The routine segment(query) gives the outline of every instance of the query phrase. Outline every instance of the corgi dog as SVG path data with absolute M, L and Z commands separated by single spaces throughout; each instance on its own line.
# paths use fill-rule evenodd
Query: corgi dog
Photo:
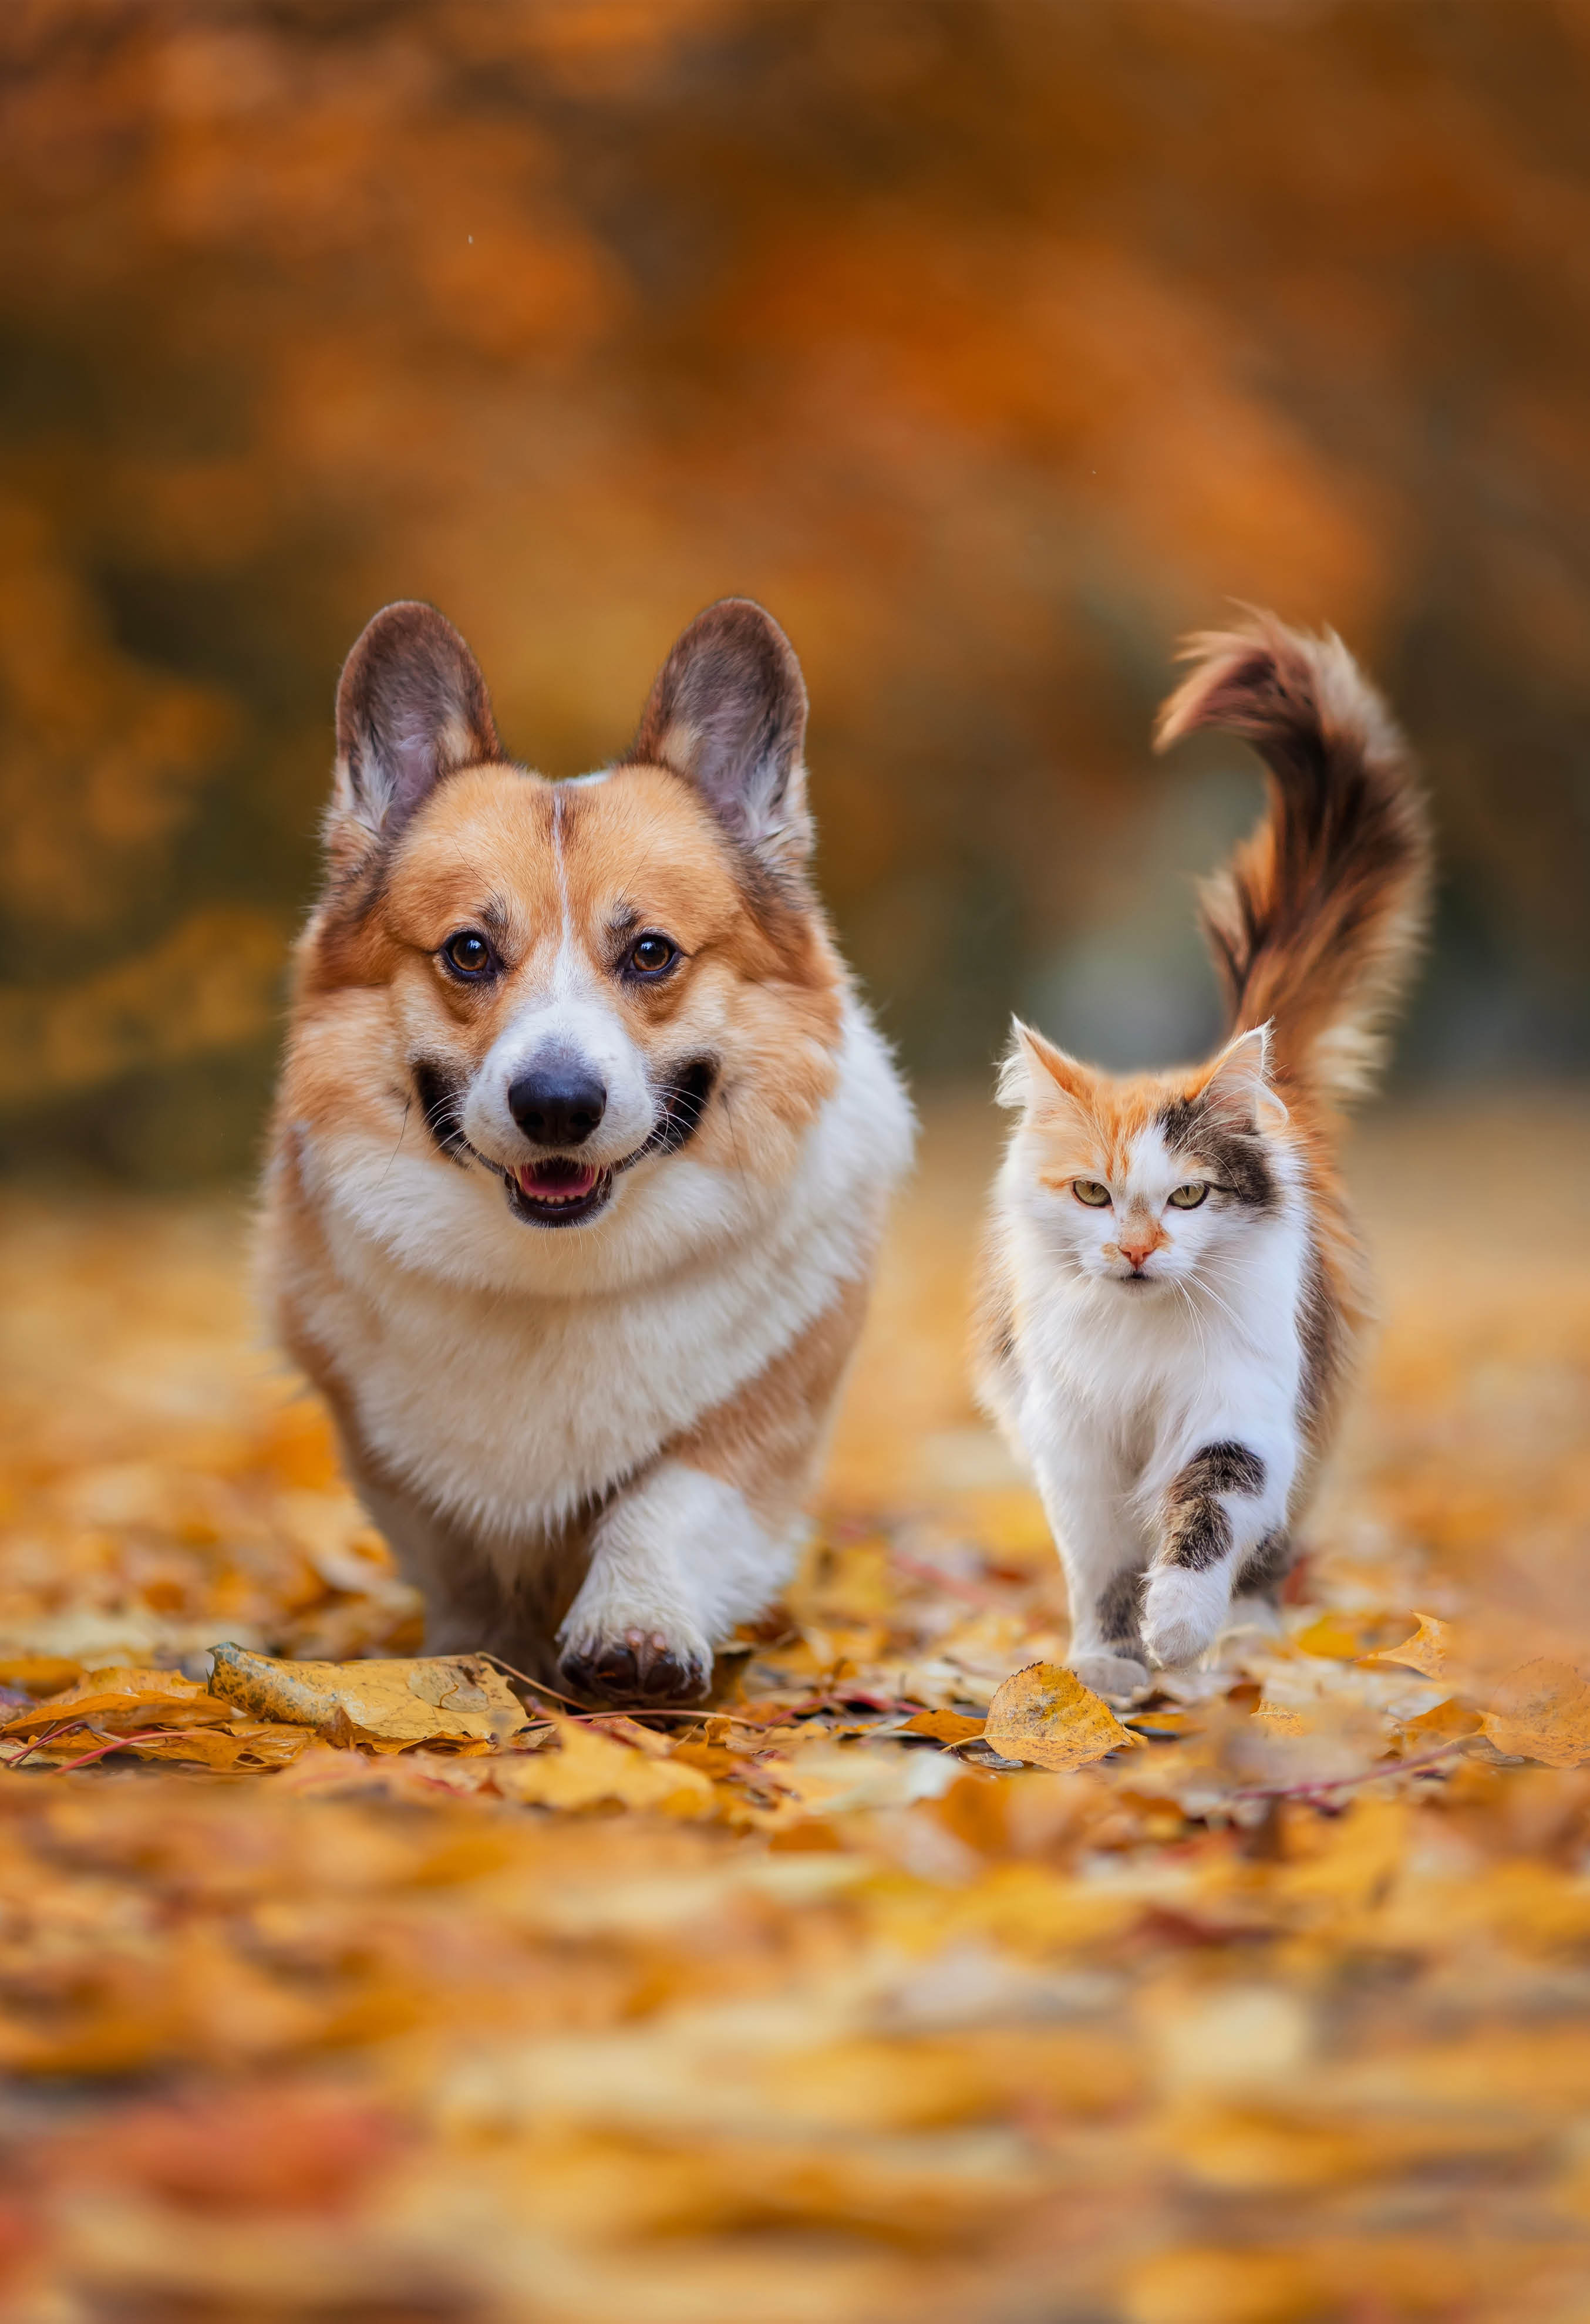
M 643 1703 L 698 1698 L 727 1633 L 763 1612 L 791 1572 L 824 1430 L 858 1333 L 889 1194 L 911 1158 L 913 1117 L 890 1055 L 855 990 L 815 899 L 803 755 L 807 693 L 789 641 L 758 604 L 731 598 L 702 613 L 666 658 L 628 753 L 602 772 L 553 783 L 506 759 L 481 673 L 459 634 L 429 604 L 391 604 L 365 628 L 341 673 L 324 889 L 298 946 L 289 1038 L 271 1134 L 259 1250 L 263 1292 L 282 1342 L 329 1401 L 350 1478 L 424 1602 L 430 1651 L 483 1650 L 588 1700 Z
M 1252 742 L 1268 770 L 1266 819 L 1204 892 L 1202 923 L 1224 991 L 1229 1035 L 1217 1055 L 1194 1068 L 1120 1078 L 1089 1068 L 1018 1020 L 1000 1092 L 1018 1117 L 994 1192 L 983 1277 L 976 1360 L 982 1402 L 1033 1471 L 1059 1547 L 1071 1600 L 1071 1667 L 1096 1692 L 1128 1701 L 1146 1689 L 1151 1667 L 1188 1664 L 1212 1645 L 1237 1599 L 1276 1595 L 1369 1314 L 1364 1267 L 1335 1162 L 1339 1110 L 1373 1080 L 1383 1022 L 1415 959 L 1428 908 L 1432 854 L 1426 812 L 1395 725 L 1337 638 L 1302 636 L 1260 614 L 1243 627 L 1191 641 L 1192 673 L 1160 713 L 1160 748 L 1199 728 L 1223 729 Z

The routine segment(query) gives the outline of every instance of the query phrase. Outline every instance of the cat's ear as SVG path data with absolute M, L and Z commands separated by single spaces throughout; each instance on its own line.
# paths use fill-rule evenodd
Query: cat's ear
M 1012 1018 L 1012 1042 L 1001 1066 L 997 1089 L 998 1102 L 1010 1108 L 1044 1113 L 1086 1114 L 1096 1088 L 1096 1078 L 1088 1068 L 1018 1019 Z
M 337 697 L 337 767 L 331 811 L 332 842 L 356 847 L 396 834 L 446 775 L 467 765 L 501 760 L 502 751 L 484 678 L 462 637 L 434 607 L 420 602 L 399 602 L 378 612 L 356 641 L 343 668 Z
M 1253 1132 L 1262 1127 L 1267 1115 L 1271 1122 L 1286 1120 L 1287 1108 L 1269 1080 L 1271 1027 L 1267 1024 L 1238 1034 L 1216 1058 L 1200 1087 L 1194 1093 L 1206 1118 L 1228 1130 Z
M 749 599 L 729 598 L 709 606 L 690 623 L 671 650 L 653 685 L 629 759 L 665 766 L 690 783 L 732 837 L 772 871 L 794 871 L 805 862 L 813 844 L 802 752 L 808 699 L 799 663 L 783 631 L 762 607 Z

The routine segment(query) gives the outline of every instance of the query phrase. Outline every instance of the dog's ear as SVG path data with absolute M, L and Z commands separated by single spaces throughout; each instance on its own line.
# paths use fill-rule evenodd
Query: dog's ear
M 337 699 L 337 765 L 331 821 L 356 843 L 394 835 L 445 776 L 465 766 L 502 758 L 485 678 L 461 636 L 438 611 L 422 602 L 402 602 L 388 605 L 370 622 L 349 653 L 341 673 Z
M 799 663 L 783 631 L 762 607 L 747 598 L 727 598 L 709 606 L 687 628 L 673 648 L 655 681 L 628 761 L 663 765 L 692 783 L 731 835 L 772 871 L 794 871 L 805 862 L 812 844 L 802 752 L 808 699 Z

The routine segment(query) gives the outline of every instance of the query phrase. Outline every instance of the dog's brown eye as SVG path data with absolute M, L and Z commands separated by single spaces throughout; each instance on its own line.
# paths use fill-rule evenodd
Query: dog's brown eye
M 1080 1178 L 1072 1181 L 1072 1190 L 1077 1200 L 1090 1207 L 1104 1207 L 1109 1205 L 1112 1198 L 1108 1187 L 1100 1182 Z
M 494 964 L 494 957 L 489 945 L 485 937 L 475 930 L 463 930 L 451 936 L 444 947 L 445 959 L 454 970 L 467 978 L 477 979 L 488 973 Z
M 669 966 L 677 956 L 677 948 L 667 937 L 655 934 L 648 934 L 638 939 L 629 954 L 629 964 L 635 972 L 644 976 L 655 976 Z

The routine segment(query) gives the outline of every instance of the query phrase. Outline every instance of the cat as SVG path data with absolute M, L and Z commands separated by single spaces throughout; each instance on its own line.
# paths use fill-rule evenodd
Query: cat
M 1147 1690 L 1151 1670 L 1195 1662 L 1233 1618 L 1233 1600 L 1275 1600 L 1369 1314 L 1366 1268 L 1335 1162 L 1341 1107 L 1373 1084 L 1386 1018 L 1417 957 L 1428 910 L 1432 854 L 1428 813 L 1396 724 L 1337 637 L 1302 635 L 1258 613 L 1234 629 L 1190 640 L 1191 673 L 1161 709 L 1155 740 L 1161 750 L 1197 729 L 1221 729 L 1252 742 L 1267 768 L 1268 813 L 1201 896 L 1201 925 L 1223 989 L 1228 1036 L 1214 1058 L 1194 1067 L 1123 1077 L 1090 1068 L 1016 1019 L 999 1095 L 1019 1115 L 995 1185 L 980 1292 L 975 1360 L 981 1402 L 1034 1473 L 1063 1562 L 1072 1609 L 1071 1668 L 1096 1692 L 1129 1702 Z

